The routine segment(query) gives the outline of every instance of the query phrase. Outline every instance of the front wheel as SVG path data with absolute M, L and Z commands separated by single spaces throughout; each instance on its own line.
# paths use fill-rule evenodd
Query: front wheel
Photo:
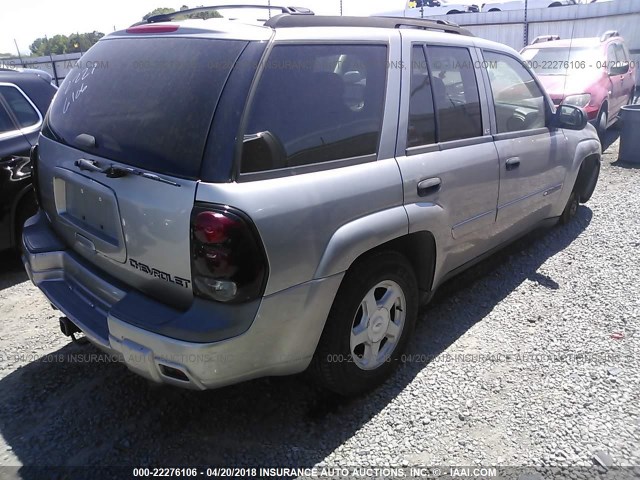
M 560 222 L 563 226 L 567 224 L 576 216 L 579 206 L 579 199 L 578 195 L 574 189 L 571 194 L 566 205 L 564 210 L 560 218 Z
M 597 133 L 599 138 L 601 142 L 604 142 L 606 135 L 608 120 L 608 113 L 606 105 L 603 105 L 601 108 L 597 118 L 596 127 Z
M 418 286 L 412 267 L 404 256 L 395 252 L 383 252 L 371 256 L 353 266 L 347 273 L 333 303 L 311 367 L 311 372 L 320 385 L 336 393 L 347 396 L 361 394 L 378 386 L 389 377 L 397 365 L 414 328 L 418 309 Z

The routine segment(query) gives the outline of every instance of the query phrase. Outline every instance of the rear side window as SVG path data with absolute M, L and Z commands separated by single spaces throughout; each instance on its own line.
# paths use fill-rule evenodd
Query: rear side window
M 142 38 L 105 40 L 98 43 L 83 56 L 81 64 L 70 72 L 61 86 L 50 110 L 48 127 L 58 140 L 91 153 L 141 168 L 186 178 L 198 178 L 205 146 L 216 105 L 229 74 L 247 43 L 242 41 L 194 38 Z M 76 138 L 83 133 L 95 137 L 95 148 L 77 143 Z M 244 100 L 238 99 L 240 109 Z
M 0 134 L 16 130 L 16 128 L 12 120 L 5 109 L 0 102 Z
M 529 72 L 521 63 L 511 56 L 495 52 L 485 51 L 483 56 L 489 66 L 488 72 L 494 100 L 498 133 L 503 133 L 543 128 L 546 124 L 546 111 L 544 95 Z
M 377 152 L 383 116 L 386 79 L 387 48 L 383 45 L 278 45 L 273 48 L 255 91 L 248 115 L 242 150 L 241 173 L 251 173 L 300 166 L 369 155 Z
M 427 46 L 427 55 L 431 72 L 431 81 L 437 116 L 439 142 L 470 138 L 482 135 L 482 125 L 480 103 L 477 82 L 473 63 L 468 49 L 459 47 Z
M 6 106 L 16 119 L 20 128 L 25 128 L 36 125 L 40 120 L 40 116 L 29 101 L 20 90 L 12 86 L 0 86 L 0 94 Z M 0 129 L 3 123 L 6 123 L 0 118 Z

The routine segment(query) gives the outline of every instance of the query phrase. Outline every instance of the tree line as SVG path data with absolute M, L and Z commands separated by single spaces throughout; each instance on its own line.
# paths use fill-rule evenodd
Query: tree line
M 55 35 L 50 38 L 46 37 L 37 38 L 29 47 L 32 56 L 43 56 L 72 53 L 84 53 L 100 39 L 105 35 L 102 32 L 95 31 L 87 33 L 75 33 L 67 36 L 61 34 Z M 191 18 L 196 19 L 222 18 L 218 11 L 212 10 L 182 15 L 177 17 L 177 19 Z M 145 15 L 142 20 L 146 20 L 152 16 L 164 14 L 175 13 L 176 9 L 160 7 L 153 10 Z M 181 12 L 190 8 L 184 4 L 180 9 Z M 1 59 L 5 54 L 0 54 Z M 9 53 L 5 56 L 11 56 Z

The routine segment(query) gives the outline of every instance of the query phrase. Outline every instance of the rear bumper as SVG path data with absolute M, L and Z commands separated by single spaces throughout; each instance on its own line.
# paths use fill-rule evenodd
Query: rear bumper
M 39 213 L 27 221 L 23 236 L 23 263 L 32 282 L 41 289 L 50 302 L 74 323 L 99 348 L 118 357 L 134 372 L 153 381 L 197 389 L 213 388 L 263 376 L 292 374 L 304 370 L 310 362 L 343 274 L 308 282 L 263 298 L 254 317 L 242 322 L 251 325 L 242 333 L 219 341 L 204 343 L 187 341 L 150 331 L 133 324 L 132 319 L 144 312 L 161 311 L 167 307 L 141 293 L 108 279 L 97 269 L 64 246 L 52 230 L 43 214 Z M 206 319 L 208 302 L 196 300 L 192 309 L 200 318 L 198 329 Z M 226 332 L 233 333 L 233 324 Z M 231 318 L 230 323 L 242 320 Z

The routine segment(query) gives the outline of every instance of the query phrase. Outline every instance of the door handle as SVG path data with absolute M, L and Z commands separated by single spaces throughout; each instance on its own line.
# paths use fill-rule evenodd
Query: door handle
M 510 171 L 519 168 L 520 164 L 520 160 L 519 157 L 512 157 L 506 161 L 506 170 Z
M 440 188 L 442 183 L 440 178 L 435 177 L 420 181 L 417 186 L 417 190 L 418 196 L 423 197 L 437 192 Z

